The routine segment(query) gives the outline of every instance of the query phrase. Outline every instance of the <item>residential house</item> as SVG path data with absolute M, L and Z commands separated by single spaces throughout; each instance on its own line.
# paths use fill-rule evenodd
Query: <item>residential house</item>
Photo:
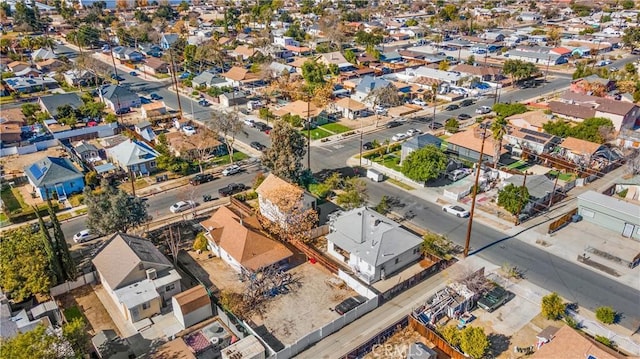
M 609 229 L 627 238 L 631 238 L 640 241 L 640 205 L 629 201 L 590 190 L 578 195 L 578 213 L 585 221 L 593 223 L 601 227 Z
M 350 98 L 351 97 L 344 97 L 337 101 L 333 105 L 337 111 L 341 113 L 342 117 L 349 119 L 354 120 L 359 117 L 366 112 L 367 106 L 363 103 Z
M 244 45 L 240 45 L 235 48 L 235 49 L 228 52 L 228 55 L 234 58 L 239 58 L 244 61 L 249 59 L 256 55 L 259 51 L 258 49 Z
M 186 344 L 186 352 L 193 355 L 199 359 L 206 359 L 221 358 L 220 352 L 230 345 L 236 338 L 234 334 L 219 318 L 215 317 L 201 324 L 203 327 L 198 326 L 196 331 L 189 331 L 185 334 L 179 333 L 180 339 Z M 175 354 L 163 359 L 180 359 Z M 157 356 L 153 357 L 162 359 L 164 358 Z M 180 353 L 185 350 L 177 350 Z
M 551 54 L 553 54 L 564 57 L 566 58 L 571 57 L 572 51 L 572 50 L 565 47 L 556 47 L 549 50 L 550 55 Z
M 221 75 L 234 87 L 239 87 L 243 85 L 257 85 L 263 81 L 258 75 L 253 73 L 246 69 L 241 67 L 234 66 L 227 72 Z
M 426 79 L 439 84 L 444 83 L 451 85 L 460 86 L 468 76 L 457 72 L 445 71 L 428 67 L 422 66 L 417 68 L 407 68 L 402 77 L 406 78 L 408 82 L 424 83 Z
M 174 132 L 170 132 L 165 134 L 169 148 L 175 156 L 182 157 L 188 159 L 197 159 L 201 157 L 199 153 L 201 151 L 207 153 L 211 156 L 218 156 L 226 154 L 228 150 L 225 144 L 221 142 L 214 136 L 206 136 L 200 137 L 196 140 L 192 139 L 191 136 L 187 136 L 181 131 Z
M 18 93 L 29 93 L 51 89 L 59 87 L 58 82 L 54 78 L 47 76 L 40 76 L 36 69 L 28 71 L 36 71 L 36 75 L 33 77 L 19 77 L 7 78 L 3 80 L 5 83 L 6 89 Z
M 416 150 L 420 149 L 427 146 L 434 146 L 438 148 L 441 148 L 443 141 L 439 138 L 430 134 L 420 134 L 422 135 L 415 136 L 402 143 L 401 148 L 401 162 L 405 160 L 409 154 Z
M 106 243 L 93 258 L 92 261 L 102 285 L 108 296 L 107 300 L 111 300 L 125 318 L 131 323 L 136 323 L 161 313 L 161 308 L 168 305 L 172 297 L 181 292 L 181 276 L 169 261 L 155 246 L 151 241 L 140 237 L 122 233 L 115 233 Z
M 204 88 L 215 87 L 221 88 L 224 87 L 231 87 L 233 86 L 232 82 L 228 81 L 227 79 L 223 78 L 216 74 L 207 71 L 206 70 L 192 79 L 192 86 L 195 88 L 199 88 L 206 87 Z
M 512 154 L 520 155 L 523 149 L 527 149 L 536 154 L 546 153 L 550 152 L 561 142 L 561 138 L 550 134 L 525 128 L 515 127 L 509 127 L 508 131 L 504 136 L 504 141 L 511 150 Z
M 41 71 L 46 73 L 51 72 L 55 72 L 62 68 L 66 66 L 67 65 L 63 62 L 59 60 L 55 59 L 49 59 L 41 61 L 40 61 L 35 64 L 37 69 Z
M 496 67 L 486 66 L 476 66 L 465 64 L 456 65 L 452 70 L 472 78 L 478 78 L 482 81 L 496 82 L 502 78 L 501 69 Z
M 204 286 L 199 285 L 176 295 L 172 297 L 172 304 L 173 314 L 181 325 L 183 329 L 190 327 L 213 316 L 212 306 L 207 290 Z
M 201 223 L 205 230 L 205 234 L 208 240 L 208 246 L 210 250 L 226 262 L 235 270 L 239 272 L 257 272 L 266 267 L 286 265 L 293 254 L 286 246 L 265 236 L 262 232 L 262 227 L 254 213 L 244 213 L 241 209 L 228 206 L 222 206 L 211 217 Z
M 45 200 L 56 194 L 59 201 L 64 201 L 69 195 L 82 192 L 85 185 L 83 172 L 79 169 L 67 158 L 46 157 L 32 164 L 28 165 L 24 167 L 24 172 L 36 195 L 41 199 Z
M 517 114 L 506 118 L 509 124 L 516 127 L 523 128 L 539 132 L 544 132 L 543 125 L 552 120 L 552 115 L 547 115 L 544 110 L 537 110 L 535 111 L 530 111 L 523 114 Z
M 591 107 L 583 105 L 579 105 L 557 101 L 550 101 L 548 105 L 550 110 L 556 115 L 564 117 L 568 119 L 576 121 L 581 122 L 585 119 L 595 117 L 596 111 Z
M 532 359 L 558 358 L 569 359 L 624 359 L 628 357 L 606 347 L 602 344 L 591 338 L 564 324 L 555 334 L 551 341 L 537 348 L 535 352 L 531 355 Z
M 127 47 L 122 46 L 118 46 L 113 48 L 112 52 L 114 57 L 122 61 L 139 62 L 144 60 L 144 55 L 138 51 L 134 49 Z
M 165 105 L 163 101 L 155 101 L 157 102 L 152 102 L 141 106 L 141 112 L 142 118 L 147 119 L 165 115 L 167 114 L 167 110 Z
M 467 130 L 456 133 L 447 138 L 447 152 L 448 152 L 466 160 L 477 162 L 479 158 L 483 140 L 482 139 L 482 133 L 483 131 L 479 125 L 475 125 L 467 129 Z M 493 138 L 489 135 L 484 140 L 483 162 L 487 162 L 494 163 L 500 160 L 500 157 L 508 152 L 503 146 L 500 150 L 498 158 L 495 158 L 494 142 Z M 486 133 L 490 134 L 489 129 Z
M 521 214 L 528 215 L 534 215 L 540 207 L 546 208 L 551 198 L 551 194 L 555 192 L 560 192 L 563 190 L 561 186 L 557 186 L 554 180 L 551 179 L 545 175 L 527 175 L 526 180 L 524 175 L 512 175 L 504 180 L 501 184 L 502 188 L 509 184 L 512 184 L 517 187 L 524 186 L 526 187 L 530 197 L 529 201 L 521 211 Z
M 623 129 L 632 129 L 636 126 L 640 125 L 640 107 L 636 104 L 632 102 L 620 101 L 605 98 L 597 99 L 598 105 L 595 110 L 595 117 L 604 117 L 610 119 L 612 122 L 616 131 Z
M 137 123 L 134 127 L 135 132 L 140 135 L 143 139 L 149 142 L 153 142 L 155 140 L 156 136 L 155 132 L 153 131 L 152 124 L 148 121 L 144 121 Z M 144 104 L 143 107 L 145 106 Z
M 114 111 L 120 111 L 118 110 L 134 107 L 138 107 L 141 105 L 139 96 L 135 93 L 126 88 L 119 85 L 105 85 L 99 88 L 99 95 L 102 102 L 104 102 L 107 107 Z
M 138 47 L 139 49 L 145 56 L 158 58 L 162 56 L 162 53 L 163 49 L 158 45 L 152 44 L 146 43 L 148 44 L 139 44 Z
M 100 150 L 94 145 L 86 141 L 82 141 L 74 146 L 74 151 L 77 155 L 82 161 L 91 163 L 102 160 L 100 154 Z
M 261 184 L 255 189 L 258 196 L 260 214 L 271 221 L 284 225 L 287 220 L 293 215 L 292 210 L 297 209 L 302 211 L 316 207 L 316 199 L 299 187 L 284 180 L 270 173 Z M 285 208 L 281 208 L 284 201 L 286 206 L 290 206 L 291 209 Z M 290 203 L 295 201 L 299 203 Z
M 57 118 L 58 114 L 58 108 L 62 106 L 69 105 L 75 110 L 79 109 L 83 104 L 82 100 L 77 93 L 71 92 L 73 93 L 68 93 L 54 94 L 49 96 L 39 97 L 38 102 L 42 111 L 47 113 L 54 118 Z
M 291 37 L 285 36 L 274 36 L 273 42 L 274 44 L 282 47 L 291 46 L 298 46 L 301 44 L 300 43 Z
M 595 74 L 590 76 L 578 79 L 572 81 L 570 85 L 570 92 L 588 95 L 592 95 L 593 86 L 601 86 L 603 93 L 607 93 L 615 90 L 616 86 L 616 80 L 606 79 L 602 78 Z
M 30 63 L 19 61 L 14 61 L 7 64 L 7 68 L 10 72 L 17 73 L 31 67 Z
M 337 51 L 336 52 L 324 53 L 319 55 L 316 61 L 325 65 L 328 67 L 332 65 L 336 65 L 341 71 L 349 69 L 354 65 L 347 61 L 341 52 Z
M 510 50 L 504 55 L 512 60 L 519 60 L 536 64 L 543 66 L 550 66 L 563 64 L 568 62 L 567 57 L 565 56 L 558 55 L 554 53 L 542 53 L 530 51 Z
M 235 91 L 233 92 L 229 92 L 219 95 L 219 99 L 220 103 L 223 107 L 229 107 L 247 104 L 248 100 L 244 92 L 240 91 Z
M 56 302 L 52 300 L 37 305 L 31 308 L 21 308 L 17 311 L 14 311 L 6 295 L 0 290 L 0 339 L 7 340 L 13 338 L 21 333 L 26 333 L 36 328 L 37 326 L 42 325 L 46 327 L 48 331 L 53 331 L 54 327 L 60 327 L 63 323 L 63 316 Z
M 173 44 L 179 39 L 179 34 L 173 33 L 163 33 L 161 37 L 160 43 L 160 47 L 164 50 L 168 50 L 171 46 Z
M 275 61 L 270 64 L 268 68 L 271 73 L 272 78 L 277 78 L 286 74 L 292 74 L 296 72 L 295 68 L 291 67 L 293 66 L 286 65 Z
M 50 49 L 41 48 L 36 50 L 35 50 L 30 54 L 32 61 L 38 62 L 39 61 L 53 59 L 57 59 L 58 56 L 55 53 L 55 52 Z
M 391 85 L 392 87 L 392 82 L 380 77 L 368 76 L 369 75 L 362 77 L 356 86 L 354 94 L 350 97 L 369 106 L 373 106 L 374 100 L 370 94 L 377 89 L 384 88 Z
M 129 338 L 122 338 L 118 336 L 115 330 L 107 329 L 98 331 L 91 339 L 92 345 L 98 358 L 103 359 L 130 358 L 138 358 L 146 355 L 148 347 L 135 344 L 137 336 L 133 336 Z M 170 357 L 174 359 L 192 359 L 192 358 Z
M 157 164 L 156 159 L 159 155 L 159 153 L 143 142 L 135 140 L 126 140 L 115 146 L 107 149 L 108 156 L 113 162 L 126 172 L 132 172 L 138 175 L 148 175 L 156 169 Z
M 484 40 L 487 40 L 493 43 L 497 42 L 501 42 L 505 40 L 505 36 L 502 32 L 498 31 L 485 31 L 484 33 L 480 34 L 480 38 Z
M 276 117 L 281 117 L 287 115 L 297 116 L 306 121 L 308 118 L 310 122 L 314 122 L 319 125 L 324 124 L 328 122 L 328 116 L 325 109 L 317 107 L 314 103 L 301 100 L 296 100 L 274 110 L 273 113 Z
M 532 12 L 522 12 L 517 16 L 516 20 L 526 22 L 538 22 L 542 21 L 543 18 L 540 14 Z
M 422 239 L 402 228 L 399 224 L 380 214 L 370 209 L 364 207 L 347 211 L 333 220 L 331 224 L 331 232 L 326 236 L 328 253 L 350 267 L 358 278 L 369 284 L 385 279 L 399 270 L 416 262 L 421 256 L 420 247 L 422 243 Z
M 169 64 L 161 59 L 152 57 L 146 59 L 142 66 L 142 71 L 153 75 L 162 74 L 169 74 Z
M 558 153 L 565 158 L 576 163 L 590 164 L 590 161 L 595 158 L 602 158 L 611 161 L 618 160 L 619 156 L 613 152 L 605 145 L 572 137 L 566 137 L 558 147 L 562 150 Z
M 66 83 L 70 86 L 88 86 L 94 83 L 96 76 L 95 74 L 89 71 L 85 70 L 77 70 L 73 69 L 66 71 L 62 74 Z
M 13 143 L 20 142 L 22 139 L 22 126 L 25 125 L 24 115 L 21 112 L 20 107 L 15 109 L 3 109 L 3 113 L 0 115 L 0 142 L 2 146 Z

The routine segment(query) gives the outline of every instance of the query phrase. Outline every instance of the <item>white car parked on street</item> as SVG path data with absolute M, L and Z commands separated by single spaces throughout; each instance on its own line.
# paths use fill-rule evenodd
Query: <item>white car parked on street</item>
M 407 134 L 403 133 L 399 133 L 395 135 L 390 139 L 395 142 L 404 140 L 404 139 L 408 138 Z
M 174 204 L 170 207 L 170 211 L 173 213 L 178 213 L 196 207 L 196 203 L 193 201 L 187 200 L 189 201 L 180 201 Z
M 469 216 L 470 215 L 469 211 L 468 211 L 460 206 L 456 205 L 446 205 L 441 208 L 444 212 L 453 214 L 460 218 L 464 218 Z

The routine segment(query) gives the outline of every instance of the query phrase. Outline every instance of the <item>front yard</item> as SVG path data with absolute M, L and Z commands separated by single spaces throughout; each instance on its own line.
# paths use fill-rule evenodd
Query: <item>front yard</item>
M 309 132 L 311 132 L 311 138 L 312 140 L 316 140 L 328 137 L 332 135 L 333 134 L 329 132 L 320 127 L 313 129 Z M 304 137 L 308 137 L 309 131 L 307 130 L 300 130 L 300 132 Z
M 328 123 L 321 126 L 320 127 L 327 131 L 332 132 L 335 134 L 338 134 L 350 131 L 351 130 L 349 127 L 336 123 Z
M 0 196 L 2 200 L 5 212 L 12 213 L 20 210 L 27 207 L 27 206 L 20 192 L 17 188 L 8 187 L 4 187 L 0 193 Z
M 401 150 L 399 145 L 391 146 L 389 153 L 384 153 L 384 146 L 380 147 L 379 150 L 364 156 L 365 158 L 389 168 L 399 172 L 401 172 L 402 166 L 400 165 L 401 157 Z

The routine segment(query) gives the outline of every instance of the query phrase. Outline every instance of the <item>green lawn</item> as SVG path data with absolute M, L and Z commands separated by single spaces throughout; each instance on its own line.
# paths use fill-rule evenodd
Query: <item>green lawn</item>
M 396 151 L 385 155 L 381 157 L 370 157 L 369 159 L 384 166 L 397 171 L 401 172 L 401 166 L 399 165 L 401 157 L 400 151 Z
M 387 181 L 388 182 L 393 184 L 404 189 L 409 190 L 415 190 L 415 188 L 400 181 L 394 179 L 388 178 Z
M 320 128 L 312 129 L 311 132 L 311 138 L 312 140 L 316 140 L 328 137 L 332 135 L 331 133 L 319 127 Z M 301 130 L 300 133 L 305 137 L 307 137 L 309 131 L 305 130 Z
M 327 123 L 327 124 L 320 126 L 322 128 L 333 133 L 338 134 L 350 131 L 352 130 L 348 127 L 340 124 L 334 123 Z
M 554 170 L 553 170 L 549 172 L 549 174 L 555 177 L 556 176 L 559 174 L 559 179 L 566 182 L 569 182 L 575 179 L 575 175 L 570 173 L 563 173 L 565 172 L 560 173 L 558 171 Z
M 15 188 L 5 187 L 0 194 L 1 198 L 8 213 L 11 213 L 21 209 L 26 206 L 22 197 L 19 191 Z
M 211 161 L 212 165 L 215 166 L 225 165 L 230 163 L 228 155 L 224 155 L 216 158 Z M 240 161 L 249 158 L 249 156 L 242 152 L 235 150 L 234 149 L 233 157 L 234 163 L 238 161 Z
M 78 318 L 82 319 L 83 315 L 79 308 L 76 306 L 72 306 L 72 307 L 65 309 L 64 310 L 64 315 L 67 321 L 69 322 L 73 320 L 74 319 Z
M 530 167 L 531 167 L 526 161 L 520 160 L 518 161 L 513 163 L 508 166 L 507 167 L 507 168 L 512 170 L 523 171 Z

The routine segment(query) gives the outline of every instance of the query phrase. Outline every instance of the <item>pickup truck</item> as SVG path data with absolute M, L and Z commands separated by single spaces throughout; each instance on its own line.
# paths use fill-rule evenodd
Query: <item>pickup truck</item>
M 222 188 L 219 189 L 218 192 L 221 197 L 226 197 L 243 191 L 247 188 L 244 184 L 238 183 L 231 183 L 226 186 Z
M 495 287 L 481 298 L 477 302 L 478 306 L 488 312 L 492 312 L 503 304 L 509 299 L 510 293 L 501 287 Z
M 190 180 L 190 184 L 193 185 L 197 185 L 208 182 L 212 181 L 216 178 L 211 174 L 197 174 Z

